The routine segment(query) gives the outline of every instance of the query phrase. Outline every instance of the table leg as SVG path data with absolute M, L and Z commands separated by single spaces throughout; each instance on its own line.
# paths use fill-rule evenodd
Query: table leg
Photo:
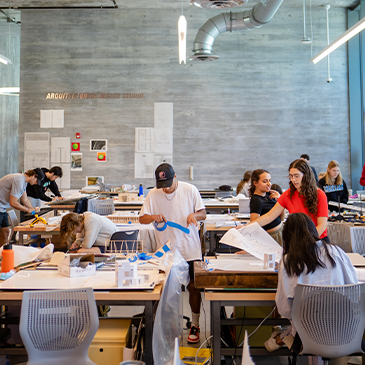
M 23 233 L 24 232 L 19 231 L 19 245 L 23 246 L 23 235 L 24 237 Z
M 211 301 L 211 312 L 212 326 L 211 326 L 213 338 L 213 365 L 220 365 L 221 363 L 221 334 L 220 311 L 220 301 Z
M 145 357 L 145 361 L 146 365 L 153 365 L 153 352 L 152 348 L 153 326 L 153 301 L 146 301 L 145 306 Z

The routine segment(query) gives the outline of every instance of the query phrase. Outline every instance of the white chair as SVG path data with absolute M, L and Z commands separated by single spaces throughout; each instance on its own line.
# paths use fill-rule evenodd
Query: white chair
M 360 284 L 339 286 L 331 286 L 297 285 L 295 292 L 292 311 L 292 320 L 302 342 L 303 346 L 303 354 L 313 355 L 323 357 L 326 364 L 326 359 L 347 356 L 356 353 L 362 353 L 361 344 L 365 326 L 365 283 Z
M 365 253 L 365 227 L 357 226 L 355 226 L 350 228 L 352 252 L 357 253 L 364 255 Z
M 89 199 L 88 202 L 88 211 L 101 215 L 109 215 L 113 213 L 114 213 L 115 209 L 113 199 Z
M 67 364 L 78 365 L 97 365 L 88 358 L 88 349 L 98 328 L 99 322 L 95 300 L 92 288 L 83 288 L 79 289 L 38 291 L 25 291 L 23 295 L 20 323 L 19 327 L 21 336 L 28 354 L 28 361 L 27 365 L 63 365 Z

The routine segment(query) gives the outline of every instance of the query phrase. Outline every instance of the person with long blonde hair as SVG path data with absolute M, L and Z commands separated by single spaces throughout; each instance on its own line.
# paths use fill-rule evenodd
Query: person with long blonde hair
M 349 195 L 346 183 L 342 177 L 339 165 L 337 161 L 333 160 L 328 164 L 326 173 L 324 177 L 320 179 L 318 184 L 325 193 L 327 197 L 328 202 L 332 201 L 347 204 Z M 336 210 L 336 206 L 329 205 L 328 209 L 332 210 Z
M 93 252 L 100 253 L 99 247 L 105 248 L 105 241 L 110 239 L 113 233 L 117 231 L 117 227 L 112 221 L 107 218 L 91 212 L 84 212 L 83 214 L 71 213 L 67 214 L 62 218 L 60 230 L 60 237 L 62 242 L 66 243 L 70 250 L 70 251 L 85 252 Z
M 237 186 L 236 191 L 237 195 L 239 194 L 243 194 L 247 197 L 249 197 L 249 189 L 251 185 L 251 179 L 252 171 L 246 171 L 243 178 L 239 183 Z

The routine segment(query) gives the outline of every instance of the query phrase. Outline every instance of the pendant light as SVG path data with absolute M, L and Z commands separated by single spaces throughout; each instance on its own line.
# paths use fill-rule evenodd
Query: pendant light
M 179 19 L 178 24 L 179 47 L 179 64 L 183 64 L 182 63 L 186 64 L 186 40 L 187 26 L 187 22 L 185 17 L 183 14 L 183 0 L 182 1 L 182 14 Z
M 305 0 L 303 0 L 303 38 L 301 42 L 301 43 L 305 44 L 308 43 L 312 43 L 312 42 L 311 38 L 306 36 L 306 5 Z
M 327 47 L 329 44 L 329 13 L 330 5 L 328 4 L 329 5 L 325 5 L 326 14 L 326 18 L 327 34 Z M 327 55 L 327 68 L 328 72 L 326 81 L 329 83 L 333 80 L 332 79 L 330 76 L 330 57 L 331 56 Z

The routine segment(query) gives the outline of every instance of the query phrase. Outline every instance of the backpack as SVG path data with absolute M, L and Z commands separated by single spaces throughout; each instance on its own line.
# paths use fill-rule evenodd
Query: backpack
M 73 212 L 76 213 L 80 214 L 83 213 L 88 210 L 88 200 L 87 198 L 83 198 L 76 202 L 75 207 Z

